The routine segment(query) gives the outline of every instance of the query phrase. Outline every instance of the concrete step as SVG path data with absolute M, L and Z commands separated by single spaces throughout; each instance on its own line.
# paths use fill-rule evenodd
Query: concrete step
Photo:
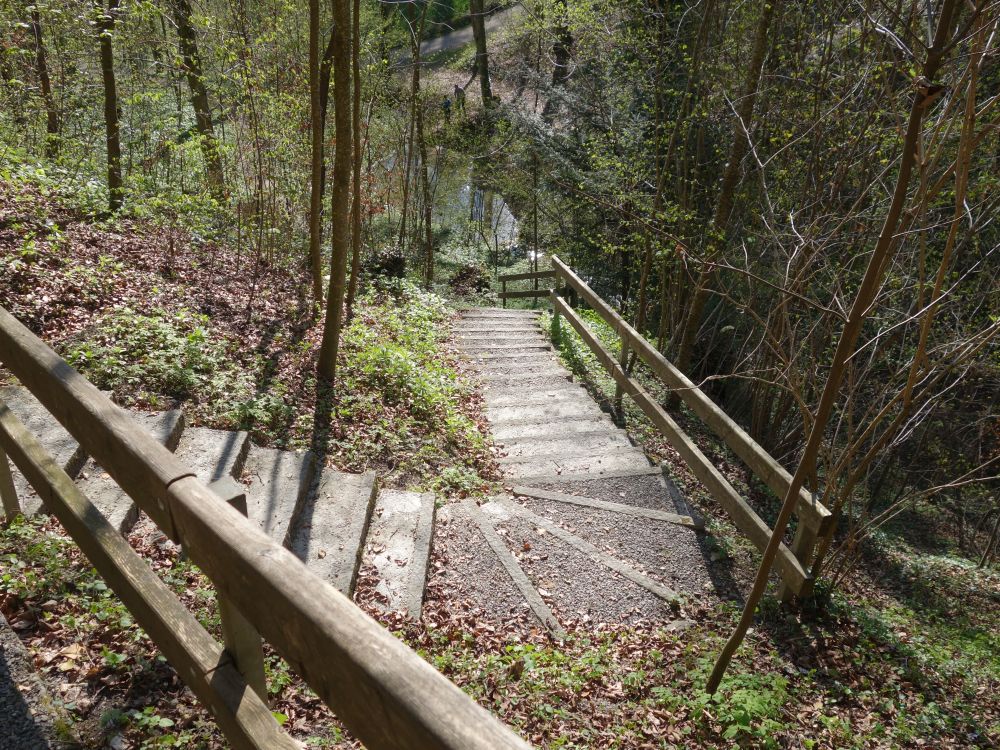
M 554 454 L 565 454 L 574 449 L 591 453 L 629 448 L 634 448 L 624 431 L 599 430 L 599 431 L 578 433 L 567 436 L 563 433 L 550 433 L 546 436 L 534 438 L 516 438 L 501 442 L 509 459 L 530 457 Z
M 502 320 L 495 325 L 484 324 L 478 321 L 472 324 L 466 323 L 461 323 L 454 328 L 459 337 L 489 336 L 497 334 L 517 335 L 543 334 L 544 330 L 540 325 L 515 323 L 508 324 Z
M 139 507 L 93 459 L 89 459 L 77 479 L 76 484 L 111 524 L 116 529 L 124 536 L 128 534 L 139 518 Z M 148 432 L 152 437 L 172 451 L 177 448 L 184 426 L 184 415 L 180 409 L 153 413 L 143 412 L 131 412 L 130 416 Z
M 492 434 L 497 441 L 508 442 L 513 440 L 547 436 L 586 433 L 604 430 L 611 433 L 618 429 L 612 420 L 605 414 L 601 412 L 600 416 L 592 416 L 581 418 L 572 417 L 529 422 L 515 422 L 508 424 L 497 424 L 492 426 Z
M 250 445 L 247 433 L 201 428 L 186 428 L 182 435 L 176 451 L 178 458 L 195 472 L 199 479 L 208 484 L 226 477 L 240 478 Z
M 285 542 L 292 519 L 303 506 L 312 482 L 314 469 L 314 456 L 307 452 L 299 453 L 255 446 L 251 444 L 244 463 L 241 474 L 246 490 L 248 518 L 254 521 L 278 543 Z
M 514 376 L 526 376 L 542 374 L 551 375 L 556 374 L 569 375 L 569 371 L 565 369 L 551 353 L 547 352 L 528 357 L 482 361 L 475 360 L 476 365 L 482 377 L 488 379 L 504 379 Z
M 492 377 L 480 377 L 480 386 L 484 395 L 495 395 L 503 393 L 528 393 L 537 391 L 563 388 L 568 384 L 574 384 L 567 372 L 554 370 L 550 373 Z
M 502 330 L 485 332 L 481 331 L 468 332 L 464 331 L 459 331 L 455 339 L 462 344 L 477 343 L 493 343 L 502 344 L 514 342 L 550 342 L 549 338 L 539 327 L 532 330 L 524 330 L 510 331 Z
M 67 431 L 26 388 L 15 386 L 0 387 L 0 401 L 6 403 L 12 412 L 39 441 L 60 467 L 74 478 L 86 463 L 86 455 L 75 439 Z M 11 465 L 15 490 L 20 501 L 22 512 L 27 516 L 33 515 L 43 510 L 41 501 L 24 476 Z
M 422 493 L 394 490 L 383 490 L 378 494 L 364 553 L 364 564 L 373 566 L 378 576 L 376 591 L 381 595 L 379 605 L 385 611 L 402 611 L 414 619 L 420 616 L 431 548 L 435 510 L 434 493 Z
M 469 344 L 460 343 L 458 348 L 463 352 L 472 355 L 500 355 L 505 356 L 531 354 L 537 352 L 551 352 L 551 343 L 540 339 L 537 343 L 521 342 L 506 344 L 490 343 L 486 342 Z
M 580 385 L 566 382 L 553 388 L 522 387 L 497 393 L 490 391 L 484 392 L 485 404 L 489 407 L 524 406 L 551 404 L 562 402 L 585 401 L 590 398 L 585 389 Z
M 606 416 L 594 402 L 577 399 L 570 401 L 539 405 L 486 407 L 486 418 L 494 425 L 502 425 L 512 423 L 535 423 L 550 422 L 556 419 L 563 419 L 598 418 Z
M 376 473 L 350 474 L 324 468 L 319 474 L 292 526 L 286 544 L 306 565 L 310 570 L 329 582 L 342 593 L 349 596 L 353 593 L 377 492 Z
M 618 452 L 600 452 L 590 455 L 550 456 L 540 456 L 531 460 L 517 460 L 509 462 L 501 461 L 505 476 L 510 478 L 523 480 L 528 477 L 552 475 L 563 476 L 600 476 L 611 472 L 634 471 L 650 469 L 651 465 L 643 453 L 638 449 L 632 448 Z

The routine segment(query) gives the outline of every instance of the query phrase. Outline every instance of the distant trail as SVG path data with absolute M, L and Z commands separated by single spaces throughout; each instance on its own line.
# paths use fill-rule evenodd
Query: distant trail
M 474 41 L 473 31 L 470 25 L 425 41 L 421 45 L 421 56 L 423 57 L 459 48 Z M 485 26 L 488 35 L 497 31 L 523 12 L 523 7 L 518 3 L 507 9 L 496 13 L 486 19 Z

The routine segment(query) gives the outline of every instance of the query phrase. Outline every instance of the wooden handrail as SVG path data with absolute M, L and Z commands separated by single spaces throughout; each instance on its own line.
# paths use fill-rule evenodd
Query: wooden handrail
M 220 501 L 179 459 L 134 422 L 9 313 L 0 306 L 0 359 L 171 539 L 181 541 L 218 590 L 234 604 L 364 745 L 374 750 L 438 748 L 480 750 L 526 750 L 529 745 L 326 582 L 309 572 L 301 561 L 233 508 Z
M 549 278 L 556 278 L 556 272 L 552 269 L 547 270 L 524 272 L 523 273 L 507 274 L 498 276 L 498 281 L 513 281 Z
M 250 688 L 230 657 L 81 491 L 38 441 L 0 399 L 0 444 L 34 488 L 46 506 L 59 520 L 103 578 L 111 587 L 202 703 L 209 707 L 231 745 L 239 750 L 294 750 L 300 746 L 281 730 L 266 703 Z
M 783 497 L 791 481 L 790 473 L 701 390 L 616 312 L 564 263 L 556 256 L 552 256 L 551 261 L 557 276 L 562 279 L 615 330 L 647 366 L 669 387 L 675 391 L 683 402 L 723 440 L 778 497 Z M 802 521 L 820 535 L 828 534 L 832 521 L 831 512 L 804 489 L 800 492 L 797 511 Z
M 664 435 L 697 477 L 703 482 L 717 501 L 725 508 L 736 524 L 759 550 L 766 548 L 772 531 L 768 526 L 674 420 L 636 380 L 628 375 L 614 356 L 599 340 L 567 302 L 552 293 L 552 302 L 556 315 L 564 315 L 612 377 L 624 394 L 628 394 Z M 784 579 L 794 594 L 805 591 L 810 579 L 808 572 L 788 547 L 782 543 L 776 558 Z

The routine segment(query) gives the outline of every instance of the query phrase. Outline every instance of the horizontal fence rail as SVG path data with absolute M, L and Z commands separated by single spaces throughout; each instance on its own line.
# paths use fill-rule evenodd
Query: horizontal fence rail
M 268 641 L 366 747 L 373 749 L 525 750 L 530 746 L 325 581 L 310 573 L 301 561 L 205 486 L 182 462 L 0 306 L 0 360 L 173 541 L 181 543 L 224 598 Z M 230 665 L 218 643 L 209 644 L 135 562 L 97 512 L 5 408 L 1 444 L 54 511 L 61 512 L 68 531 L 99 570 L 123 601 L 145 613 L 140 621 L 184 679 L 205 702 L 234 746 L 240 748 L 285 747 L 259 715 L 263 702 Z
M 619 400 L 622 394 L 628 394 L 678 451 L 692 470 L 729 514 L 737 526 L 762 551 L 767 545 L 771 532 L 769 527 L 653 398 L 624 370 L 625 353 L 631 351 L 707 425 L 751 470 L 771 490 L 781 498 L 786 492 L 791 480 L 791 474 L 701 390 L 601 298 L 568 266 L 556 256 L 552 256 L 553 271 L 565 287 L 589 305 L 621 338 L 622 354 L 616 359 L 585 325 L 582 319 L 563 298 L 552 292 L 552 302 L 556 318 L 561 314 L 574 327 L 615 381 Z M 782 598 L 787 598 L 790 592 L 804 597 L 811 592 L 812 580 L 807 571 L 817 538 L 832 533 L 832 514 L 804 488 L 800 493 L 796 511 L 800 522 L 791 546 L 781 545 L 777 558 L 783 578 Z
M 497 278 L 503 287 L 498 295 L 506 308 L 507 299 L 524 298 L 548 298 L 551 284 L 541 289 L 538 282 L 543 279 L 552 279 L 556 278 L 555 270 L 542 270 L 502 275 Z M 532 280 L 534 286 L 530 289 L 508 291 L 507 283 Z

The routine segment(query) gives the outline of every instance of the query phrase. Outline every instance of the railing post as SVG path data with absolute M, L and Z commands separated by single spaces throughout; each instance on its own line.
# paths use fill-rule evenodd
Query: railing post
M 560 320 L 560 316 L 558 308 L 554 301 L 558 298 L 557 291 L 554 289 L 550 289 L 550 300 L 553 310 L 553 316 L 550 334 L 553 341 L 557 348 L 559 347 L 561 339 Z
M 501 296 L 502 300 L 502 307 L 505 308 L 507 307 L 506 290 L 507 292 L 506 286 L 507 282 L 505 278 L 501 280 L 502 288 L 502 292 Z
M 790 547 L 792 553 L 801 564 L 804 570 L 808 571 L 811 565 L 817 537 L 815 530 L 800 519 Z M 779 600 L 784 603 L 789 602 L 794 595 L 790 587 L 783 579 L 779 586 L 777 594 Z M 813 581 L 809 580 L 798 596 L 806 599 L 811 593 Z
M 614 405 L 615 417 L 619 427 L 625 428 L 625 418 L 623 408 L 623 400 L 624 392 L 620 383 L 616 383 Z M 629 352 L 627 340 L 623 332 L 620 337 L 621 347 L 619 360 L 619 364 L 626 376 L 630 374 L 627 365 Z
M 243 676 L 247 684 L 266 704 L 268 701 L 265 674 L 262 638 L 255 628 L 234 605 L 225 596 L 218 596 L 218 602 L 225 649 L 233 659 L 237 669 Z M 220 498 L 236 509 L 246 518 L 248 512 L 244 487 L 229 476 L 212 483 L 209 487 Z
M 6 453 L 0 447 L 0 498 L 6 519 L 12 519 L 21 512 L 20 506 L 13 480 L 12 472 L 10 466 Z

